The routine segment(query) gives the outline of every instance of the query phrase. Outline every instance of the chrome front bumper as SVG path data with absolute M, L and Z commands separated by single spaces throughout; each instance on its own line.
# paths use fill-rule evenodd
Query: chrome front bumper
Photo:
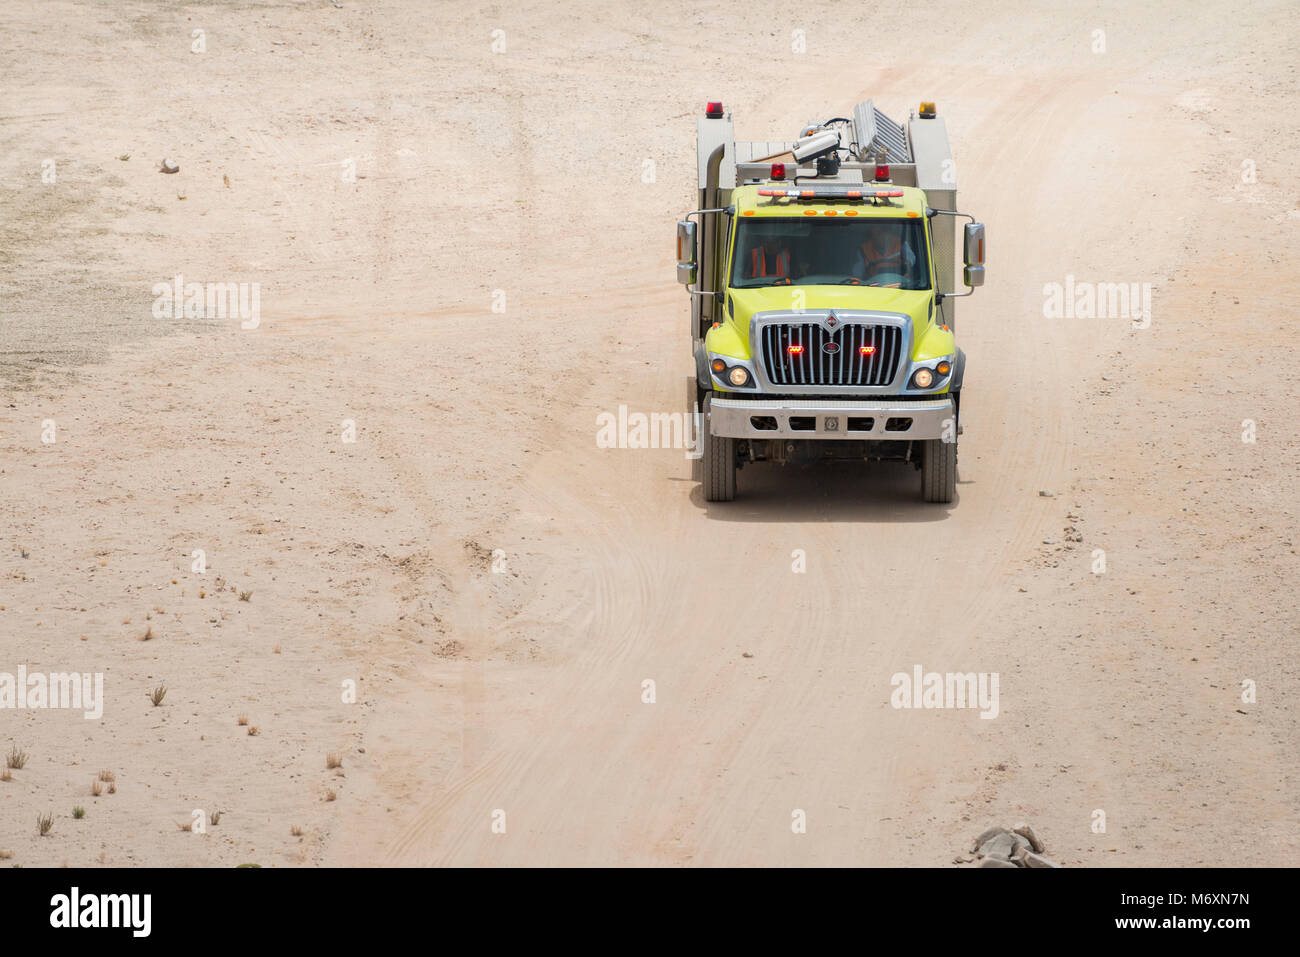
M 946 395 L 927 400 L 905 401 L 886 399 L 840 400 L 764 399 L 747 400 L 727 399 L 714 394 L 707 428 L 715 436 L 754 439 L 879 440 L 919 440 L 943 438 L 945 434 L 956 435 L 952 397 Z

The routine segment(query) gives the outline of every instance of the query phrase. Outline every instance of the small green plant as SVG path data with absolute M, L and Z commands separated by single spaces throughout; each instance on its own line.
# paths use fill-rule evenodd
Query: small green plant
M 165 697 L 167 690 L 165 684 L 160 684 L 149 695 L 151 701 L 155 707 L 159 706 Z
M 79 820 L 85 818 L 85 807 L 77 806 L 73 808 L 73 818 Z
M 29 756 L 26 752 L 13 745 L 10 750 L 7 756 L 6 761 L 7 768 L 21 770 L 25 765 Z
M 238 594 L 239 601 L 248 602 L 251 600 L 252 590 L 241 590 Z
M 342 756 L 337 752 L 329 752 L 326 756 L 326 769 L 333 769 L 341 767 L 342 763 Z
M 43 815 L 38 815 L 38 832 L 41 837 L 46 836 L 52 828 L 53 821 L 52 813 L 47 813 Z
M 210 816 L 210 824 L 214 826 L 218 825 L 223 814 L 223 812 L 219 810 L 214 810 Z

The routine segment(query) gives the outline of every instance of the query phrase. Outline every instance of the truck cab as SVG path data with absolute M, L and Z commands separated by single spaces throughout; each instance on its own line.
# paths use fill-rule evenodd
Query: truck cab
M 678 277 L 692 295 L 692 323 L 705 500 L 728 501 L 735 497 L 737 470 L 761 462 L 804 462 L 828 459 L 901 460 L 919 468 L 925 501 L 947 503 L 954 499 L 961 388 L 966 360 L 954 334 L 956 298 L 952 289 L 954 218 L 970 219 L 964 230 L 965 284 L 972 289 L 983 281 L 984 227 L 951 208 L 956 186 L 943 127 L 930 126 L 914 136 L 866 102 L 847 117 L 808 127 L 792 142 L 735 143 L 716 103 L 700 123 L 701 207 L 678 223 Z M 935 119 L 932 104 L 923 104 L 920 121 Z

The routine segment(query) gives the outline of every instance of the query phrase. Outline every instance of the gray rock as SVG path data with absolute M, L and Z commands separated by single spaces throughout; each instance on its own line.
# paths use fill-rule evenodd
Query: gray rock
M 1016 836 L 1006 832 L 994 836 L 981 846 L 980 851 L 985 858 L 997 858 L 1003 860 L 1009 860 L 1018 847 Z
M 1019 835 L 1026 839 L 1029 843 L 1033 852 L 1041 854 L 1044 850 L 1044 846 L 1041 840 L 1037 836 L 1030 825 L 1022 822 L 1017 824 L 1012 830 L 1015 834 Z
M 1017 865 L 1007 860 L 991 857 L 987 857 L 980 863 L 979 867 L 984 868 L 1009 868 L 1016 869 Z
M 1053 497 L 1054 493 L 1052 491 L 1044 489 L 1039 491 L 1039 496 L 1044 497 Z
M 980 852 L 981 846 L 997 835 L 1010 833 L 1007 829 L 995 826 L 988 829 L 981 833 L 974 841 L 972 848 L 972 853 Z
M 1046 858 L 1032 852 L 1025 852 L 1021 859 L 1023 866 L 1030 868 L 1060 868 L 1060 865 Z

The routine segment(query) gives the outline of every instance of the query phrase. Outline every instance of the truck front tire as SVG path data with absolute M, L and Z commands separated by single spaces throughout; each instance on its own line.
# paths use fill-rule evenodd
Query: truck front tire
M 941 438 L 922 442 L 922 460 L 921 464 L 922 486 L 922 494 L 925 502 L 946 504 L 952 502 L 955 496 L 957 449 L 957 441 L 945 442 Z
M 714 436 L 710 431 L 711 396 L 706 396 L 703 409 L 704 417 L 701 439 L 703 450 L 701 463 L 704 498 L 709 502 L 728 502 L 734 500 L 736 491 L 736 450 L 734 438 Z

